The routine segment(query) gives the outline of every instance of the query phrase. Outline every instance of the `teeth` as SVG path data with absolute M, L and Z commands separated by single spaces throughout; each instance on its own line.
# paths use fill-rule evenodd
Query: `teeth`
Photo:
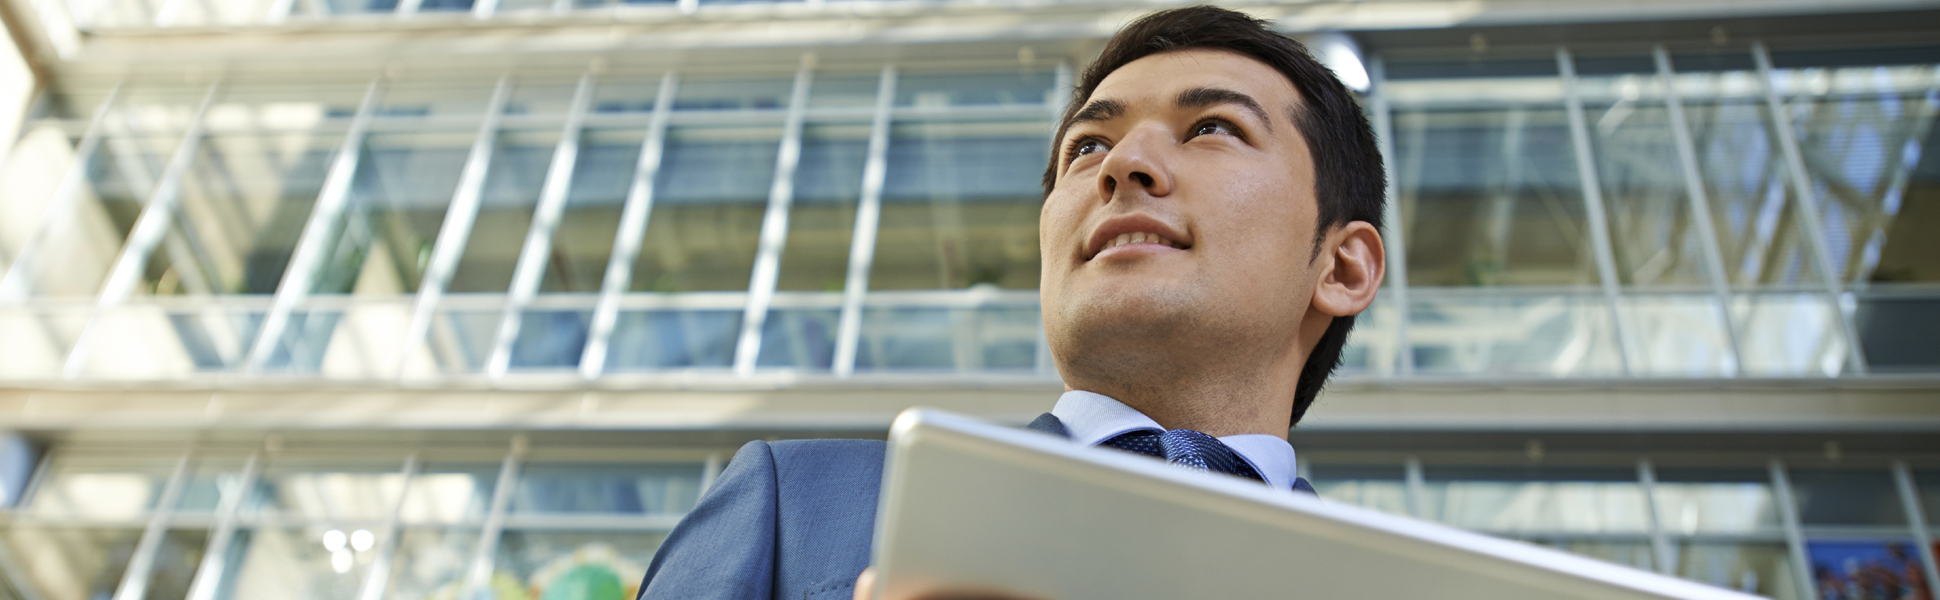
M 1130 232 L 1121 234 L 1115 237 L 1107 244 L 1105 248 L 1110 248 L 1135 243 L 1155 243 L 1178 249 L 1178 245 L 1155 233 L 1143 232 Z

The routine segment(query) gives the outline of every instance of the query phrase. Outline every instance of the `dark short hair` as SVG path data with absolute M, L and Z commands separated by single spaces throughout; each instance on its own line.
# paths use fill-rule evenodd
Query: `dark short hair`
M 1314 164 L 1318 219 L 1313 241 L 1316 253 L 1330 228 L 1354 221 L 1365 221 L 1379 230 L 1383 224 L 1386 176 L 1375 136 L 1355 97 L 1328 68 L 1313 59 L 1302 44 L 1271 30 L 1266 22 L 1232 10 L 1210 6 L 1195 6 L 1155 12 L 1127 26 L 1109 41 L 1098 58 L 1085 71 L 1060 120 L 1050 162 L 1042 179 L 1047 198 L 1056 182 L 1058 145 L 1071 121 L 1105 77 L 1121 67 L 1146 56 L 1186 49 L 1229 50 L 1258 60 L 1285 75 L 1303 101 L 1291 117 L 1305 139 Z M 1338 364 L 1355 316 L 1335 317 L 1309 356 L 1298 380 L 1290 425 L 1298 423 Z

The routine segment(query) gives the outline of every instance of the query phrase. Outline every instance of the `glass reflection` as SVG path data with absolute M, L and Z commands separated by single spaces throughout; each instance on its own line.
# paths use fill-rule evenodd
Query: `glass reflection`
M 990 306 L 978 308 L 938 308 L 914 306 L 864 306 L 856 362 L 856 370 L 1032 371 L 1036 369 L 1041 323 L 1038 307 L 1034 306 Z
M 834 308 L 778 308 L 772 308 L 763 324 L 763 339 L 757 362 L 759 367 L 786 367 L 821 370 L 831 370 L 841 310 Z
M 740 309 L 728 310 L 664 310 L 622 311 L 617 319 L 605 368 L 608 372 L 625 372 L 668 368 L 727 367 L 732 365 L 743 314 Z
M 372 134 L 366 141 L 341 224 L 330 247 L 323 254 L 324 264 L 314 283 L 313 294 L 393 295 L 415 293 L 454 191 L 475 132 L 459 131 Z
M 1751 468 L 1696 468 L 1660 467 L 1655 469 L 1656 482 L 1653 488 L 1660 526 L 1667 532 L 1677 534 L 1753 534 L 1777 532 L 1781 526 L 1767 470 Z
M 1037 224 L 1043 194 L 1037 177 L 1048 160 L 1047 124 L 1042 122 L 934 122 L 899 123 L 892 130 L 879 232 L 870 279 L 871 290 L 958 289 L 986 284 L 1008 289 L 1036 289 L 1039 278 Z
M 674 128 L 669 131 L 656 187 L 655 202 L 639 256 L 635 259 L 630 286 L 633 291 L 667 292 L 747 290 L 752 272 L 758 238 L 769 195 L 781 133 L 780 127 L 744 127 L 736 128 Z
M 499 544 L 497 562 L 499 572 L 522 582 L 529 598 L 579 598 L 594 599 L 635 597 L 647 566 L 665 537 L 665 533 L 628 533 L 609 531 L 526 531 L 512 530 L 505 533 Z
M 631 187 L 639 158 L 644 129 L 613 130 L 594 129 L 583 132 L 566 205 L 554 234 L 540 291 L 547 293 L 592 293 L 600 290 L 618 228 L 622 210 Z
M 1782 158 L 1762 96 L 1763 88 L 1756 73 L 1745 71 L 1680 74 L 1675 82 L 1685 103 L 1701 173 L 1709 197 L 1729 282 L 1735 287 L 1792 287 L 1814 285 L 1821 281 L 1794 214 L 1796 199 L 1789 183 L 1789 170 Z
M 699 497 L 702 465 L 693 463 L 556 463 L 534 462 L 526 465 L 511 505 L 513 513 L 551 513 L 657 515 L 680 515 L 692 509 Z
M 1555 467 L 1431 466 L 1425 470 L 1424 516 L 1453 526 L 1499 533 L 1525 532 L 1644 533 L 1648 531 L 1643 496 L 1635 468 L 1607 467 Z
M 0 543 L 22 571 L 20 578 L 8 577 L 11 583 L 48 600 L 97 600 L 111 596 L 120 582 L 142 532 L 135 528 L 46 526 L 26 524 L 10 524 L 0 529 Z
M 1608 212 L 1619 283 L 1639 287 L 1681 286 L 1695 288 L 1707 285 L 1711 275 L 1704 265 L 1703 243 L 1691 219 L 1691 201 L 1687 192 L 1661 80 L 1650 72 L 1606 77 L 1585 77 L 1577 83 L 1584 100 L 1605 207 Z
M 356 597 L 377 555 L 373 529 L 320 526 L 286 528 L 266 527 L 237 530 L 230 549 L 233 578 L 220 588 L 218 598 L 241 600 L 259 598 L 277 598 L 295 600 L 332 600 Z M 367 532 L 359 538 L 371 536 L 372 543 L 361 549 L 349 539 L 359 531 Z
M 1417 372 L 1468 375 L 1511 375 L 1596 377 L 1617 375 L 1621 369 L 1610 312 L 1603 299 L 1584 296 L 1506 296 L 1463 295 L 1412 300 L 1409 334 Z
M 788 238 L 782 254 L 776 289 L 787 290 L 836 292 L 844 288 L 870 127 L 866 124 L 811 125 L 805 129 L 790 211 Z
M 271 294 L 280 282 L 298 237 L 317 198 L 340 135 L 301 131 L 277 134 L 213 134 L 202 141 L 196 158 L 181 184 L 179 205 L 163 241 L 150 257 L 140 291 L 160 295 Z
M 554 131 L 507 131 L 499 134 L 481 194 L 477 213 L 465 247 L 446 289 L 453 293 L 508 293 L 515 266 L 532 222 L 533 215 L 548 168 L 557 144 L 558 132 Z
M 248 505 L 252 511 L 268 516 L 279 516 L 317 521 L 356 521 L 379 522 L 389 517 L 403 488 L 402 461 L 367 462 L 313 461 L 298 459 L 271 463 L 265 470 Z

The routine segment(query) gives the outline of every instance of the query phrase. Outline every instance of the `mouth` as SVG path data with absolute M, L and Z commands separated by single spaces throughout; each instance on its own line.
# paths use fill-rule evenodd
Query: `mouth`
M 1116 254 L 1137 249 L 1156 250 L 1161 249 L 1186 250 L 1192 247 L 1191 239 L 1176 228 L 1155 219 L 1141 215 L 1126 215 L 1108 220 L 1095 230 L 1084 250 L 1083 259 L 1089 261 L 1105 254 Z

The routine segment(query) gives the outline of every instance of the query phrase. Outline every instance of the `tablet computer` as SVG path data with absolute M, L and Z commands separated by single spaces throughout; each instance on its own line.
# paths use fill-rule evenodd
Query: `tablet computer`
M 1010 597 L 1070 600 L 1158 598 L 1418 598 L 1496 600 L 1506 598 L 1685 599 L 1743 600 L 1754 596 L 1540 547 L 1265 487 L 1253 481 L 1175 467 L 1144 456 L 1080 445 L 1034 431 L 1009 428 L 920 407 L 903 412 L 892 425 L 873 548 L 877 598 L 902 599 L 942 593 L 999 592 Z

